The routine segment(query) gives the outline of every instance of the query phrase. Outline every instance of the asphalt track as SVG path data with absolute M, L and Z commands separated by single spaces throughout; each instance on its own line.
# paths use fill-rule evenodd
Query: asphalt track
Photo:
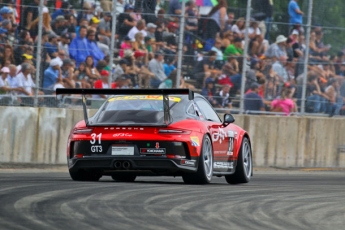
M 345 229 L 345 171 L 279 170 L 255 170 L 255 175 L 250 183 L 241 185 L 228 185 L 223 178 L 213 178 L 212 184 L 206 185 L 184 185 L 181 178 L 159 177 L 139 177 L 135 183 L 122 183 L 114 182 L 108 177 L 102 178 L 100 182 L 72 182 L 65 170 L 9 170 L 0 169 L 0 229 L 38 229 L 50 230 L 59 229 L 83 229 L 87 230 L 96 229 L 189 229 L 210 229 L 214 230 L 229 229 L 323 229 Z

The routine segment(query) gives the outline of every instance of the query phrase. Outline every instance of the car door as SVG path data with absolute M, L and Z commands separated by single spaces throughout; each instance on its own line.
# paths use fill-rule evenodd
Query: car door
M 228 171 L 230 168 L 230 164 L 228 164 L 229 157 L 228 152 L 229 148 L 230 140 L 228 136 L 228 130 L 225 126 L 224 128 L 221 120 L 210 104 L 203 98 L 197 98 L 195 101 L 203 116 L 208 128 L 209 128 L 213 145 L 214 159 L 214 170 L 219 171 Z

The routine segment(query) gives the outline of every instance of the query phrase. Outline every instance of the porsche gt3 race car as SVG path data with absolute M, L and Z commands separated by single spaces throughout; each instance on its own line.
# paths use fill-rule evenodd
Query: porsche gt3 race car
M 213 176 L 224 176 L 227 182 L 232 184 L 249 182 L 253 174 L 252 163 L 252 152 L 250 140 L 248 133 L 237 125 L 233 124 L 235 120 L 231 114 L 225 114 L 222 122 L 207 100 L 202 96 L 185 89 L 57 89 L 56 94 L 81 94 L 83 99 L 84 120 L 77 123 L 70 133 L 67 148 L 67 157 L 69 172 L 72 179 L 78 181 L 97 181 L 103 176 L 111 176 L 115 181 L 130 182 L 134 181 L 137 176 L 150 175 L 163 176 L 182 176 L 184 182 L 190 184 L 205 184 L 210 183 Z M 111 95 L 91 118 L 88 118 L 85 95 L 93 94 Z

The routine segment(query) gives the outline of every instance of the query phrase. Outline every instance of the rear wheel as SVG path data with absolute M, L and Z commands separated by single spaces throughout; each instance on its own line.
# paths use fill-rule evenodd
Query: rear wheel
M 208 135 L 205 135 L 203 139 L 202 146 L 202 150 L 199 159 L 198 169 L 196 173 L 192 173 L 184 174 L 182 177 L 184 182 L 188 184 L 206 184 L 210 183 L 213 175 L 213 150 L 211 141 Z
M 78 181 L 99 181 L 99 180 L 102 176 L 103 175 L 93 172 L 86 171 L 82 170 L 74 171 L 69 170 L 70 175 L 73 180 Z
M 236 170 L 234 174 L 225 176 L 226 181 L 230 184 L 247 183 L 250 181 L 252 174 L 253 167 L 252 162 L 252 152 L 249 140 L 245 137 L 244 137 L 238 157 L 237 163 Z
M 134 182 L 136 178 L 136 176 L 134 175 L 113 175 L 111 176 L 114 181 L 123 182 Z

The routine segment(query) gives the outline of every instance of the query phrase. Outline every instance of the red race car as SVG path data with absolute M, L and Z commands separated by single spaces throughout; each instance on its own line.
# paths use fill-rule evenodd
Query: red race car
M 231 114 L 224 114 L 223 122 L 207 100 L 202 96 L 186 89 L 57 89 L 56 94 L 81 94 L 84 111 L 84 120 L 77 123 L 70 133 L 67 148 L 67 157 L 69 172 L 72 179 L 78 181 L 97 181 L 103 176 L 110 176 L 116 181 L 130 182 L 135 180 L 137 176 L 149 175 L 182 176 L 184 182 L 190 184 L 206 184 L 211 182 L 212 176 L 224 176 L 227 182 L 232 184 L 249 182 L 253 174 L 251 145 L 248 133 L 240 127 L 233 124 L 235 120 Z M 89 118 L 87 114 L 86 95 L 110 95 L 93 117 Z

